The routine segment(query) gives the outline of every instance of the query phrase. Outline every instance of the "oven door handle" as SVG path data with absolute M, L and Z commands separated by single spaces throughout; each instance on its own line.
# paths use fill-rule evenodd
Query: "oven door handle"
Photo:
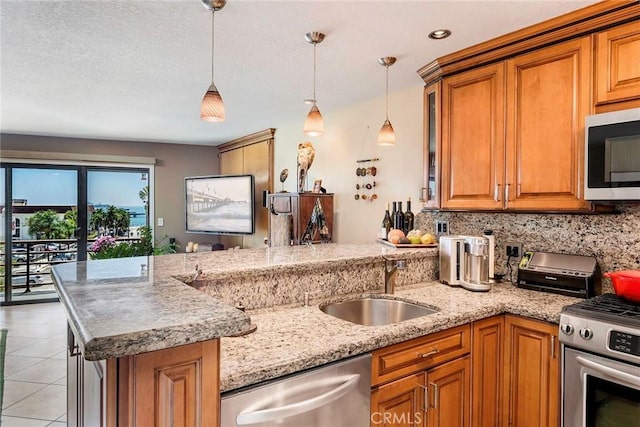
M 577 355 L 576 359 L 578 363 L 584 367 L 589 368 L 597 372 L 612 378 L 635 386 L 640 388 L 640 377 L 632 375 L 587 359 Z
M 248 425 L 266 423 L 289 417 L 313 410 L 324 406 L 336 400 L 341 398 L 357 386 L 360 379 L 360 374 L 355 374 L 347 377 L 345 381 L 337 387 L 327 392 L 303 401 L 281 406 L 280 407 L 263 409 L 250 412 L 244 412 L 239 414 L 236 419 L 237 425 Z M 313 389 L 313 383 L 308 386 Z

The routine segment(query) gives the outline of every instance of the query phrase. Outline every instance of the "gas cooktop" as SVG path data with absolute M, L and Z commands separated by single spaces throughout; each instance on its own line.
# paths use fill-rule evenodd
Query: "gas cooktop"
M 583 318 L 595 319 L 605 321 L 636 327 L 640 327 L 640 304 L 631 302 L 623 298 L 611 293 L 607 293 L 565 307 L 562 312 L 568 314 L 579 316 Z

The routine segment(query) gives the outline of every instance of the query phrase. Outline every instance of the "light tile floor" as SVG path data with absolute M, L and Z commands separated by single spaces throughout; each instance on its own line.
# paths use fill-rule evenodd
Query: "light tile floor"
M 0 307 L 0 327 L 8 329 L 5 365 L 5 384 L 2 415 L 2 427 L 66 427 L 66 319 L 60 303 L 46 303 L 44 304 L 29 304 L 17 306 Z

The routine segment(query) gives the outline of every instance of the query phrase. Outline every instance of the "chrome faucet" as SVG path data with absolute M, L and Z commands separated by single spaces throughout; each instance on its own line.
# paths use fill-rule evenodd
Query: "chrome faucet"
M 395 285 L 395 275 L 398 270 L 406 270 L 406 260 L 394 260 L 385 258 L 385 294 L 393 294 Z
M 195 266 L 195 273 L 193 277 L 193 281 L 195 281 L 200 280 L 204 278 L 203 270 L 199 268 L 199 266 L 197 263 Z

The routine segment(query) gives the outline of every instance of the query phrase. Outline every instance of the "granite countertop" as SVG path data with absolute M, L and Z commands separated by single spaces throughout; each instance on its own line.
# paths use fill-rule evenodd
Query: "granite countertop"
M 394 297 L 424 304 L 437 308 L 439 312 L 423 317 L 385 326 L 361 326 L 329 316 L 319 310 L 318 304 L 301 307 L 279 307 L 267 310 L 258 310 L 249 313 L 257 331 L 241 337 L 221 339 L 221 391 L 229 391 L 348 357 L 363 353 L 498 314 L 511 313 L 558 324 L 561 309 L 566 305 L 578 302 L 577 298 L 520 289 L 510 284 L 496 284 L 491 291 L 484 293 L 471 292 L 460 288 L 454 288 L 434 282 L 406 286 L 396 291 Z
M 437 253 L 437 249 L 395 249 L 376 244 L 357 245 L 339 244 L 318 245 L 235 250 L 89 261 L 60 264 L 53 268 L 54 284 L 84 356 L 88 360 L 98 360 L 142 353 L 236 334 L 249 328 L 249 319 L 244 313 L 184 283 L 193 281 L 196 270 L 202 270 L 204 277 L 220 279 L 268 273 L 278 274 L 293 270 L 298 274 L 321 267 L 331 266 L 338 269 L 342 266 L 400 256 L 404 259 L 421 256 L 427 251 Z
M 90 360 L 99 360 L 136 354 L 173 347 L 239 333 L 249 327 L 249 318 L 242 312 L 194 289 L 177 280 L 157 273 L 154 267 L 155 257 L 129 258 L 61 264 L 53 268 L 55 286 L 71 327 L 85 359 Z

